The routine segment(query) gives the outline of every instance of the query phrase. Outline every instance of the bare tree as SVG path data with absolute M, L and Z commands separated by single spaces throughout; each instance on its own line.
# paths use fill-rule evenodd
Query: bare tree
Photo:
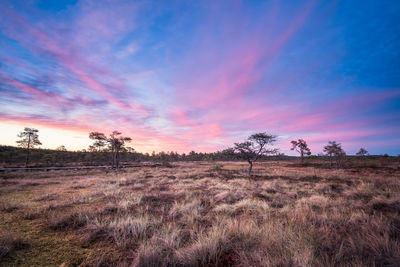
M 295 140 L 291 141 L 292 146 L 291 150 L 295 150 L 300 153 L 301 161 L 302 165 L 304 161 L 304 155 L 308 155 L 307 156 L 311 155 L 311 152 L 309 148 L 308 147 L 307 142 L 302 139 L 298 139 L 297 141 Z
M 250 176 L 254 162 L 258 160 L 261 156 L 276 153 L 278 149 L 268 149 L 267 146 L 273 144 L 276 140 L 276 135 L 271 135 L 264 133 L 257 133 L 248 137 L 247 141 L 240 143 L 235 143 L 233 150 L 238 154 L 240 158 L 245 159 L 249 163 L 248 174 Z
M 31 149 L 38 145 L 42 145 L 38 138 L 38 134 L 39 130 L 33 128 L 29 128 L 25 127 L 23 131 L 18 134 L 18 137 L 22 139 L 15 142 L 18 143 L 18 147 L 19 146 L 26 149 L 26 156 L 25 167 L 27 167 L 29 163 L 30 152 L 30 148 Z
M 132 140 L 130 137 L 125 137 L 121 136 L 121 132 L 115 131 L 113 131 L 108 138 L 103 133 L 97 132 L 92 132 L 89 134 L 89 138 L 95 141 L 93 145 L 89 147 L 89 149 L 94 150 L 101 151 L 99 150 L 107 144 L 108 144 L 111 151 L 112 159 L 112 168 L 116 167 L 117 169 L 119 166 L 119 153 L 123 148 L 124 150 L 124 145 Z
M 368 151 L 366 149 L 362 148 L 360 148 L 360 150 L 355 154 L 358 156 L 364 156 L 368 155 Z
M 341 166 L 341 161 L 342 159 L 346 154 L 342 148 L 340 143 L 338 143 L 335 141 L 330 141 L 329 140 L 328 145 L 325 146 L 323 151 L 329 156 L 330 162 L 330 167 L 332 167 L 332 158 L 334 157 L 336 158 L 336 162 L 338 166 Z

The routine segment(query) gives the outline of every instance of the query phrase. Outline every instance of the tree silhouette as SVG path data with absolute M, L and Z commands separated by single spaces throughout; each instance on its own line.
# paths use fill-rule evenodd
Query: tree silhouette
M 308 155 L 307 156 L 311 155 L 311 152 L 309 148 L 308 147 L 307 142 L 302 139 L 298 139 L 297 141 L 295 140 L 291 141 L 292 146 L 291 150 L 295 150 L 300 153 L 301 161 L 302 164 L 304 161 L 304 155 Z
M 360 148 L 360 150 L 355 154 L 358 156 L 364 156 L 368 155 L 368 151 L 366 149 L 362 148 Z
M 108 138 L 103 133 L 97 132 L 92 132 L 89 134 L 89 138 L 95 141 L 93 145 L 88 148 L 90 149 L 99 151 L 107 144 L 108 144 L 111 151 L 112 159 L 112 168 L 117 167 L 115 168 L 119 168 L 119 159 L 120 151 L 125 148 L 124 147 L 125 143 L 130 142 L 133 140 L 129 137 L 125 137 L 121 136 L 122 133 L 117 131 L 113 131 Z
M 323 151 L 329 156 L 330 162 L 330 167 L 332 167 L 332 158 L 335 157 L 336 159 L 337 165 L 340 166 L 341 164 L 341 159 L 346 155 L 344 151 L 341 146 L 341 144 L 336 142 L 337 141 L 330 141 L 329 140 L 328 145 L 325 146 Z
M 112 151 L 113 155 L 113 160 L 112 167 L 116 166 L 117 170 L 119 167 L 119 159 L 120 152 L 124 147 L 125 143 L 128 143 L 132 141 L 133 140 L 129 137 L 127 137 L 119 136 L 123 133 L 117 131 L 113 131 L 109 139 L 108 139 L 111 146 Z
M 67 151 L 66 147 L 63 145 L 60 146 L 55 149 L 58 151 L 63 151 L 63 152 Z
M 271 135 L 264 133 L 257 133 L 248 137 L 247 141 L 240 143 L 235 143 L 233 149 L 239 157 L 248 161 L 249 165 L 248 172 L 249 177 L 252 171 L 253 163 L 258 160 L 261 156 L 276 153 L 278 149 L 268 149 L 267 146 L 273 144 L 276 140 L 276 135 Z
M 102 133 L 98 132 L 92 132 L 89 134 L 89 138 L 96 141 L 92 144 L 94 145 L 89 146 L 89 151 L 99 151 L 105 146 L 108 141 L 106 136 Z
M 26 156 L 25 167 L 27 167 L 29 163 L 30 150 L 36 146 L 38 145 L 42 145 L 38 138 L 38 134 L 39 130 L 32 128 L 25 127 L 24 130 L 17 135 L 21 140 L 16 141 L 19 147 L 25 148 L 26 150 Z

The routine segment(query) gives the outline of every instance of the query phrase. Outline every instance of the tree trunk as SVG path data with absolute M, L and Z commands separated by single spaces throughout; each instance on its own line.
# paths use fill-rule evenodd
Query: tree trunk
M 30 151 L 28 147 L 27 151 L 25 165 L 25 167 L 27 167 L 29 162 L 29 159 Z
M 119 152 L 120 151 L 116 150 L 116 169 L 120 168 L 119 167 Z
M 332 155 L 329 156 L 330 162 L 330 168 L 332 168 Z
M 304 162 L 304 154 L 302 150 L 300 154 L 301 156 L 301 164 L 305 163 Z
M 27 167 L 29 163 L 30 150 L 30 146 L 31 136 L 29 133 L 28 137 L 27 152 L 26 158 L 25 167 Z
M 114 153 L 114 147 L 112 147 L 112 169 L 114 169 L 115 156 Z
M 251 174 L 252 169 L 253 165 L 253 162 L 250 160 L 248 160 L 249 165 L 248 172 L 249 177 Z

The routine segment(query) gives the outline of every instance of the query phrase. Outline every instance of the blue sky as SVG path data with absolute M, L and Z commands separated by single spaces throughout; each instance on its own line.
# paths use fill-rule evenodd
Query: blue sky
M 347 153 L 353 154 L 362 146 L 373 154 L 387 153 L 396 155 L 400 153 L 400 25 L 398 17 L 400 13 L 400 2 L 396 1 L 1 1 L 0 6 L 0 123 L 1 129 L 0 144 L 14 144 L 19 127 L 30 126 L 42 130 L 44 147 L 55 147 L 62 144 L 71 149 L 83 149 L 89 144 L 88 132 L 94 130 L 109 132 L 116 129 L 133 138 L 133 147 L 140 151 L 213 151 L 226 148 L 254 132 L 263 131 L 280 136 L 278 144 L 282 152 L 290 154 L 290 140 L 302 138 L 309 142 L 313 153 L 318 154 L 327 142 L 333 140 L 340 142 Z

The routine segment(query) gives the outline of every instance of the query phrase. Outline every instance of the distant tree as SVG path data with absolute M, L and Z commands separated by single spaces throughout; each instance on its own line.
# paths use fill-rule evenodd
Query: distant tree
M 229 149 L 225 149 L 220 152 L 221 158 L 223 160 L 230 160 L 235 159 L 238 157 L 235 154 L 235 149 L 233 148 L 227 148 Z
M 245 142 L 239 143 L 235 143 L 233 149 L 237 154 L 240 158 L 245 159 L 249 163 L 248 174 L 250 176 L 252 171 L 253 163 L 258 160 L 261 156 L 276 153 L 278 149 L 268 149 L 267 146 L 273 144 L 276 140 L 276 135 L 271 135 L 264 133 L 257 133 L 250 136 Z
M 30 150 L 36 146 L 41 145 L 42 145 L 38 138 L 38 134 L 39 130 L 33 128 L 29 128 L 25 127 L 23 131 L 18 134 L 18 137 L 22 139 L 15 142 L 19 145 L 19 147 L 25 148 L 26 150 L 26 154 L 25 167 L 27 167 L 29 163 Z
M 198 155 L 195 151 L 193 151 L 193 150 L 189 152 L 188 156 L 190 161 L 195 161 L 197 159 Z
M 286 157 L 288 156 L 283 153 L 277 153 L 276 156 L 277 159 L 280 160 L 284 160 L 286 158 L 288 158 Z
M 296 150 L 299 154 L 300 152 L 301 162 L 302 164 L 304 161 L 304 155 L 310 156 L 311 154 L 311 152 L 309 148 L 308 147 L 307 142 L 302 139 L 298 139 L 297 141 L 295 140 L 291 141 L 292 146 L 291 150 Z
M 368 151 L 366 149 L 362 148 L 360 148 L 360 150 L 355 154 L 358 156 L 364 156 L 368 155 Z
M 91 147 L 91 149 L 97 149 L 98 151 L 102 148 L 107 144 L 108 144 L 111 151 L 112 159 L 112 168 L 117 167 L 115 168 L 119 168 L 120 153 L 122 149 L 123 150 L 126 143 L 131 142 L 132 139 L 129 137 L 125 137 L 121 136 L 122 132 L 114 131 L 109 135 L 108 139 L 105 134 L 98 132 L 92 132 L 89 134 L 89 138 L 96 141 L 94 143 Z
M 135 153 L 135 149 L 131 147 L 126 147 L 127 151 L 130 153 Z
M 52 156 L 51 161 L 52 163 L 56 162 L 60 162 L 64 163 L 65 162 L 65 158 L 67 150 L 65 146 L 63 145 L 60 146 L 56 148 L 57 153 L 56 154 Z
M 344 151 L 341 146 L 341 144 L 336 142 L 337 141 L 330 141 L 329 140 L 328 145 L 325 146 L 323 151 L 329 156 L 330 162 L 330 167 L 332 167 L 332 158 L 334 157 L 336 160 L 338 166 L 341 166 L 341 162 L 342 158 L 346 155 Z
M 89 145 L 88 150 L 90 152 L 94 153 L 98 152 L 97 148 L 93 145 Z
M 55 149 L 58 151 L 67 151 L 66 147 L 63 145 L 60 146 Z

